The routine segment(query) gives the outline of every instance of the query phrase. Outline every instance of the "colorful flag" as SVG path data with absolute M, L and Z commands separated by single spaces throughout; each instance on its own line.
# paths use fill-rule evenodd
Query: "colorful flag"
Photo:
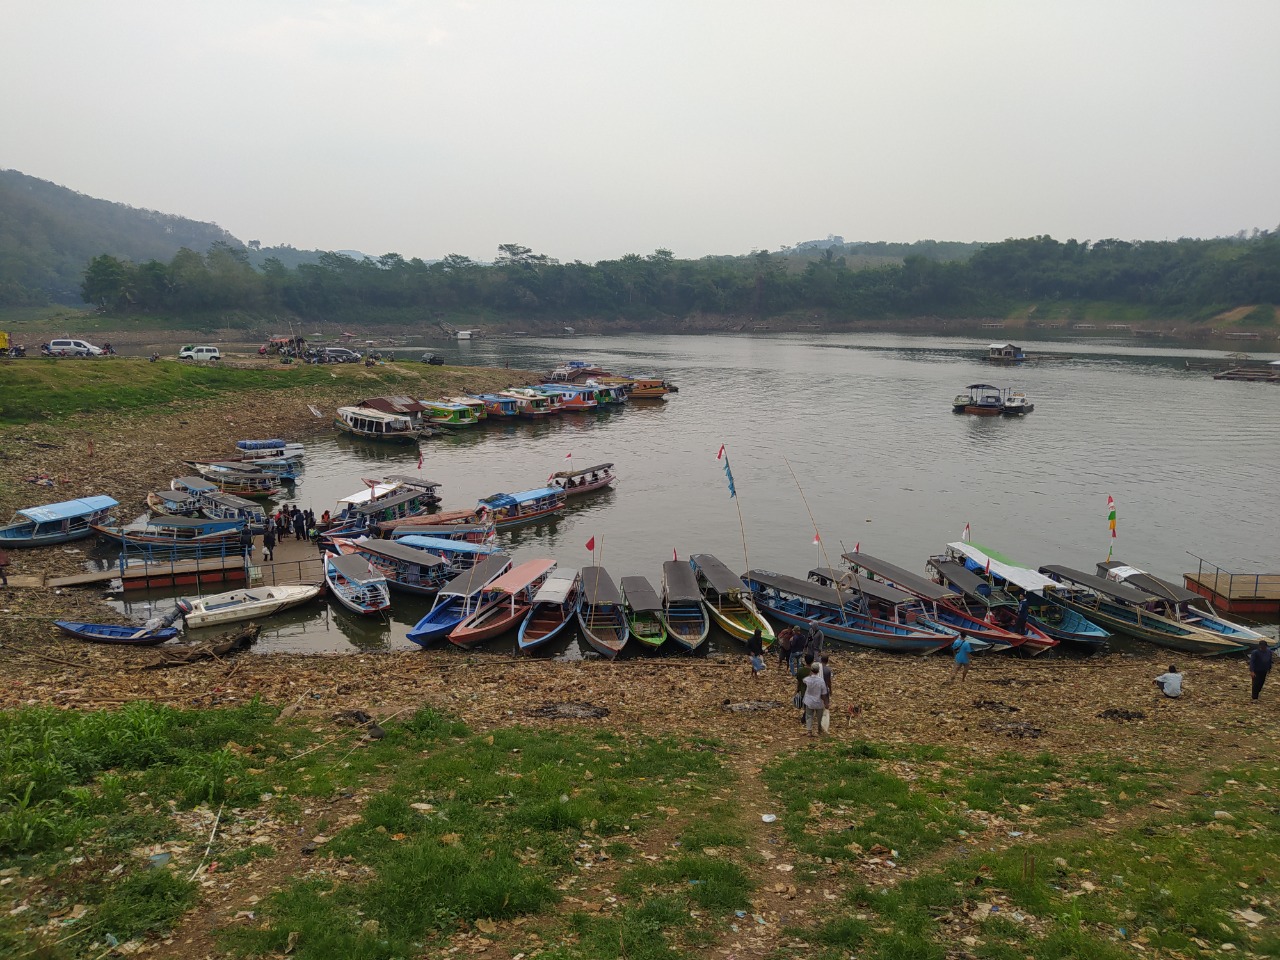
M 812 543 L 816 545 L 820 543 L 820 537 L 819 533 L 815 531 L 815 534 Z
M 966 523 L 962 532 L 961 539 L 964 542 L 970 542 L 971 535 L 970 524 Z
M 572 458 L 572 453 L 571 451 L 566 454 L 566 455 L 564 459 L 567 460 L 571 460 Z
M 594 551 L 595 547 L 595 539 L 593 535 L 587 542 L 585 546 L 588 551 Z
M 989 556 L 986 561 L 985 570 L 985 575 L 990 577 L 991 569 L 991 560 Z
M 855 545 L 853 552 L 854 553 L 856 554 L 860 552 L 860 542 L 856 542 Z
M 725 474 L 731 499 L 736 497 L 736 490 L 734 481 L 730 466 L 729 460 L 722 445 L 721 450 L 721 456 L 723 459 L 723 467 Z
M 726 447 L 722 444 L 719 449 L 717 456 L 717 460 L 722 459 L 726 453 Z
M 1108 495 L 1107 499 L 1108 515 L 1108 524 L 1111 538 L 1116 538 L 1116 509 L 1114 497 Z
M 1107 561 L 1109 564 L 1112 560 L 1112 555 L 1113 547 L 1109 544 L 1107 559 Z

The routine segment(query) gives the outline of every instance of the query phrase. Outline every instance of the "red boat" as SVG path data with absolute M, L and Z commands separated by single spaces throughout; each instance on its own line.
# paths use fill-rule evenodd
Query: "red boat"
M 556 561 L 540 559 L 523 562 L 487 586 L 486 594 L 495 597 L 451 630 L 448 639 L 453 643 L 466 649 L 517 627 L 530 613 L 536 591 L 556 567 Z

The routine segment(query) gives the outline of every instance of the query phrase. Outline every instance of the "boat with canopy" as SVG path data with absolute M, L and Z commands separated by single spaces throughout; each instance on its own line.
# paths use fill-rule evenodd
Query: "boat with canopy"
M 555 519 L 565 506 L 565 492 L 558 487 L 549 486 L 510 494 L 504 493 L 495 494 L 478 501 L 477 510 L 484 519 L 492 521 L 499 530 L 537 521 Z
M 472 567 L 442 585 L 431 608 L 406 635 L 409 640 L 425 647 L 437 640 L 445 638 L 460 623 L 474 612 L 483 603 L 490 584 L 511 569 L 512 561 L 508 555 L 498 553 L 487 557 Z
M 66 543 L 90 536 L 98 527 L 108 523 L 113 509 L 119 505 L 114 498 L 107 496 L 91 496 L 46 505 L 23 508 L 16 511 L 10 523 L 0 528 L 0 547 L 34 547 Z
M 644 576 L 630 576 L 621 578 L 620 585 L 626 611 L 629 634 L 650 651 L 656 651 L 667 639 L 666 629 L 662 619 L 662 603 L 655 590 Z
M 604 463 L 585 468 L 558 472 L 552 474 L 551 485 L 560 489 L 569 497 L 594 492 L 613 484 L 616 478 L 612 471 L 613 463 Z
M 605 569 L 600 566 L 589 566 L 581 569 L 582 601 L 577 612 L 579 625 L 589 644 L 605 658 L 614 659 L 626 646 L 630 633 L 625 605 L 616 585 Z
M 710 628 L 710 622 L 694 572 L 687 562 L 675 560 L 663 562 L 663 601 L 662 620 L 668 635 L 679 645 L 690 652 L 698 648 L 706 641 Z
M 572 573 L 561 573 L 547 579 L 538 590 L 533 599 L 532 610 L 521 625 L 518 636 L 518 645 L 521 652 L 532 651 L 546 644 L 559 635 L 573 619 L 581 600 L 581 574 L 574 570 Z
M 759 629 L 764 648 L 770 647 L 776 639 L 774 630 L 757 608 L 747 587 L 722 561 L 710 554 L 697 554 L 690 557 L 689 564 L 695 574 L 705 608 L 719 627 L 738 640 L 747 641 Z
M 1269 640 L 1263 634 L 1219 616 L 1211 610 L 1202 609 L 1209 603 L 1206 598 L 1174 583 L 1167 581 L 1120 561 L 1110 561 L 1097 564 L 1098 575 L 1106 579 L 1126 584 L 1165 600 L 1164 615 L 1189 627 L 1208 630 L 1253 646 L 1259 640 Z
M 342 605 L 353 612 L 362 615 L 376 615 L 390 608 L 391 600 L 387 578 L 372 566 L 364 557 L 328 552 L 325 556 L 325 578 L 331 592 Z
M 455 573 L 444 559 L 423 550 L 404 545 L 395 541 L 357 537 L 353 539 L 339 538 L 334 544 L 339 553 L 361 556 L 385 576 L 391 589 L 419 595 L 433 595 Z
M 1030 620 L 1029 603 L 1025 606 L 985 576 L 984 572 L 973 571 L 962 561 L 943 556 L 931 557 L 926 566 L 934 575 L 935 580 L 957 592 L 948 604 L 1023 639 L 1018 646 L 1020 652 L 1036 655 L 1056 646 L 1059 642 L 1047 634 Z
M 555 560 L 538 559 L 522 562 L 489 584 L 486 593 L 488 600 L 453 629 L 448 636 L 449 642 L 464 648 L 469 648 L 521 625 L 533 608 L 536 594 L 557 566 Z

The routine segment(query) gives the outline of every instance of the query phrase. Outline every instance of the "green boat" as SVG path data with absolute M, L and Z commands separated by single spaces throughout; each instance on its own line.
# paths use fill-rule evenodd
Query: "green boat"
M 479 422 L 473 409 L 467 404 L 446 400 L 435 401 L 423 400 L 424 417 L 430 424 L 451 427 L 474 426 Z
M 739 577 L 733 574 L 726 565 L 713 555 L 699 554 L 690 557 L 689 563 L 696 576 L 706 607 L 713 619 L 726 633 L 744 642 L 750 639 L 756 630 L 760 630 L 763 647 L 768 649 L 776 639 L 774 630 L 755 605 L 750 592 Z
M 642 576 L 623 577 L 620 582 L 630 636 L 651 651 L 657 650 L 667 640 L 667 633 L 661 617 L 662 603 L 648 580 Z

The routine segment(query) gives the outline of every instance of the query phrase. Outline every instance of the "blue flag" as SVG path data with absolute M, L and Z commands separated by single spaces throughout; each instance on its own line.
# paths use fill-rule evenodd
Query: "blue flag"
M 736 491 L 733 476 L 731 471 L 728 457 L 726 453 L 723 457 L 723 468 L 726 476 L 730 497 L 735 499 L 736 495 Z

